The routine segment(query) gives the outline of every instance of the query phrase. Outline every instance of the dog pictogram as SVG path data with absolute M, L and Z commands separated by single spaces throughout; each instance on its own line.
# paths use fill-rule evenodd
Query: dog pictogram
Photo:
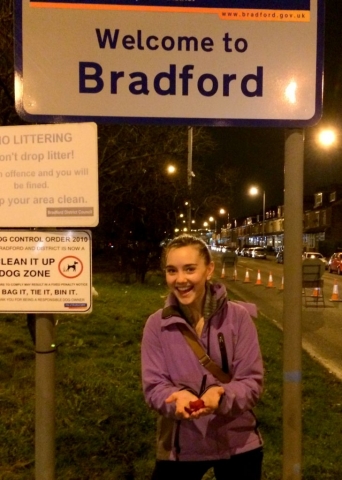
M 66 268 L 64 268 L 65 273 L 66 272 L 70 270 L 74 270 L 72 271 L 76 272 L 76 265 L 79 263 L 76 261 L 75 260 L 73 264 L 68 264 Z
M 82 260 L 78 257 L 71 255 L 62 258 L 59 263 L 58 266 L 59 273 L 64 277 L 70 279 L 76 278 L 80 276 L 82 274 L 84 267 Z

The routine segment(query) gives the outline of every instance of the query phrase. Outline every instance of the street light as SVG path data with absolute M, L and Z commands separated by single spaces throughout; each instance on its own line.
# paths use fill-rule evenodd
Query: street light
M 176 171 L 176 167 L 174 165 L 170 164 L 171 165 L 168 165 L 166 169 L 168 174 L 174 174 Z
M 209 222 L 214 222 L 215 229 L 215 233 L 216 235 L 217 227 L 217 222 L 215 218 L 211 216 L 209 218 Z
M 327 161 L 328 167 L 330 171 L 329 175 L 326 176 L 325 180 L 329 179 L 328 180 L 330 184 L 335 182 L 335 176 L 333 170 L 335 165 L 334 158 L 331 152 L 335 149 L 338 142 L 338 135 L 333 128 L 328 127 L 321 130 L 318 134 L 316 138 L 317 144 L 318 142 L 319 147 L 325 151 L 326 156 L 325 160 Z
M 221 238 L 222 228 L 223 228 L 219 223 L 219 229 L 217 226 L 218 222 L 216 217 L 210 216 L 208 220 L 210 221 L 208 222 L 214 222 L 215 227 L 214 228 L 215 236 L 215 240 L 220 240 Z M 226 210 L 223 208 L 219 208 L 217 212 L 219 215 L 224 215 L 226 214 Z M 229 220 L 229 213 L 228 215 L 228 222 Z
M 263 210 L 262 229 L 262 246 L 264 246 L 265 224 L 265 190 L 263 190 Z M 260 193 L 260 189 L 257 187 L 254 186 L 249 189 L 249 194 L 253 196 L 257 195 Z
M 227 213 L 227 230 L 229 227 L 229 212 L 226 212 L 227 211 L 223 208 L 222 207 L 219 211 L 219 214 L 222 215 L 226 214 Z
M 320 144 L 321 145 L 325 147 L 329 147 L 335 143 L 336 141 L 336 134 L 334 130 L 329 128 L 330 129 L 326 128 L 328 129 L 321 130 L 319 134 L 318 135 L 318 140 Z
M 192 221 L 191 216 L 191 211 L 192 205 L 191 207 L 192 187 L 192 180 L 195 175 L 192 169 L 192 164 L 193 142 L 193 127 L 188 127 L 188 144 L 187 167 L 187 192 L 189 199 L 187 203 L 187 226 L 189 233 L 191 230 L 191 225 Z M 167 170 L 168 174 L 175 174 L 176 168 L 172 165 L 168 165 Z

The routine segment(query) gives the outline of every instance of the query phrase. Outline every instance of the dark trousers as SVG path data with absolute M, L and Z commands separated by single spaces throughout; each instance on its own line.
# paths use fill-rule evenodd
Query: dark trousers
M 156 461 L 155 469 L 150 480 L 175 480 L 184 478 L 188 480 L 201 480 L 203 476 L 210 468 L 214 468 L 214 471 L 216 480 L 261 480 L 263 452 L 262 447 L 251 451 L 233 456 L 229 460 L 206 461 L 187 462 L 183 461 Z

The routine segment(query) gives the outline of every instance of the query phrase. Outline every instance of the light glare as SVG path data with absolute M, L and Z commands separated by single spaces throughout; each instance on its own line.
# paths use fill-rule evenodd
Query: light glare
M 293 81 L 289 83 L 290 84 L 286 87 L 285 94 L 285 95 L 289 102 L 294 104 L 295 102 L 296 104 L 296 95 L 297 83 Z
M 256 187 L 251 187 L 249 190 L 249 194 L 253 196 L 256 195 L 260 194 L 259 193 L 259 189 Z
M 167 167 L 167 171 L 170 175 L 171 174 L 175 173 L 176 169 L 174 165 L 168 165 Z
M 327 130 L 322 130 L 319 134 L 318 138 L 321 145 L 326 146 L 331 146 L 336 140 L 336 135 L 334 131 L 330 129 L 325 129 Z

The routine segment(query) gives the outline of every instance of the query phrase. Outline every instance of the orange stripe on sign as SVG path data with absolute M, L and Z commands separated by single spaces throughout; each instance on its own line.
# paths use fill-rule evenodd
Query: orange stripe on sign
M 173 13 L 177 12 L 182 13 L 211 13 L 220 14 L 222 11 L 222 9 L 203 8 L 183 7 L 172 7 L 150 6 L 133 6 L 117 5 L 95 4 L 79 4 L 69 3 L 39 2 L 30 2 L 30 6 L 36 8 L 45 8 L 68 9 L 102 10 L 109 10 L 132 11 L 162 12 Z

